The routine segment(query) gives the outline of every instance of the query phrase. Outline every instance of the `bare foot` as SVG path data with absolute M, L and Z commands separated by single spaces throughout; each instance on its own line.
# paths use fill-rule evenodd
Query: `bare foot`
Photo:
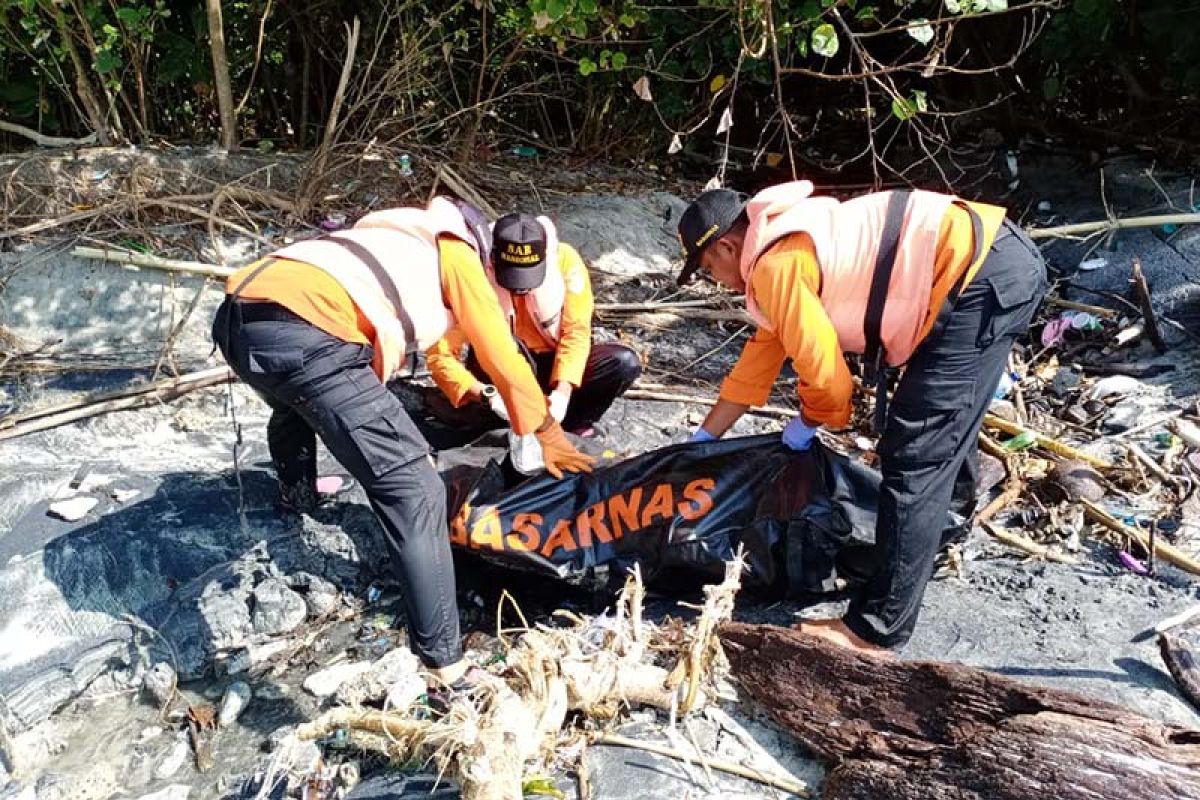
M 878 657 L 891 658 L 895 655 L 888 650 L 863 639 L 850 630 L 841 619 L 827 619 L 805 620 L 794 626 L 796 630 L 825 640 L 837 646 L 847 648 L 863 654 Z

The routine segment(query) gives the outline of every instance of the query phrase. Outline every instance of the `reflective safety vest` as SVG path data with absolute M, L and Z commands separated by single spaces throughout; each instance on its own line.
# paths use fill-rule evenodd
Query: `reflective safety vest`
M 376 330 L 375 346 L 382 363 L 382 375 L 390 379 L 400 371 L 408 354 L 432 347 L 455 323 L 453 312 L 445 305 L 441 282 L 438 237 L 446 234 L 463 240 L 479 254 L 481 245 L 468 228 L 460 209 L 447 199 L 436 196 L 426 208 L 402 208 L 377 211 L 360 219 L 351 229 L 290 245 L 270 255 L 302 262 L 322 269 L 338 281 Z
M 843 202 L 827 197 L 812 197 L 813 185 L 810 181 L 797 181 L 769 188 L 753 197 L 745 207 L 749 223 L 743 244 L 740 271 L 746 285 L 747 310 L 758 325 L 771 331 L 773 322 L 765 318 L 755 300 L 752 279 L 758 259 L 781 238 L 801 232 L 809 236 L 813 243 L 821 275 L 819 298 L 835 329 L 843 352 L 864 353 L 867 347 L 866 321 L 873 279 L 885 231 L 892 192 L 874 193 Z M 902 366 L 916 349 L 928 316 L 939 235 L 944 217 L 951 204 L 959 201 L 952 196 L 917 189 L 907 196 L 878 335 L 888 365 Z M 995 229 L 987 232 L 988 241 L 976 241 L 976 262 L 986 253 Z M 1002 208 L 995 211 L 1003 218 Z
M 537 220 L 546 233 L 545 274 L 542 284 L 523 295 L 524 302 L 520 304 L 524 312 L 536 325 L 550 344 L 557 345 L 561 336 L 562 313 L 566 297 L 566 286 L 559 264 L 559 242 L 556 228 L 549 218 L 540 215 Z M 515 330 L 517 312 L 512 292 L 498 284 L 493 264 L 488 264 L 488 276 L 511 326 Z

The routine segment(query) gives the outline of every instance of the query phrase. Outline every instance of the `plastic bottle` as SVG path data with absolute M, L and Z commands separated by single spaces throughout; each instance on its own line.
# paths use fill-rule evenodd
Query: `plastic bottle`
M 398 162 L 401 176 L 406 178 L 414 175 L 411 158 L 409 154 L 405 153 L 399 157 Z

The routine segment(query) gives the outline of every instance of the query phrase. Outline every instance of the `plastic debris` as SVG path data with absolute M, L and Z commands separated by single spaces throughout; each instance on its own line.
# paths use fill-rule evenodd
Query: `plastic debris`
M 1138 575 L 1145 576 L 1150 574 L 1150 569 L 1144 562 L 1138 559 L 1125 550 L 1121 550 L 1118 557 L 1124 567 Z
M 335 231 L 340 230 L 346 226 L 347 218 L 345 214 L 329 214 L 321 220 L 320 227 L 326 231 Z
M 513 155 L 524 158 L 536 158 L 539 154 L 538 148 L 528 145 L 519 145 L 512 148 L 509 152 Z
M 1105 267 L 1109 264 L 1108 259 L 1100 257 L 1083 260 L 1078 266 L 1078 269 L 1084 272 L 1097 270 Z
M 1023 431 L 1002 444 L 1004 448 L 1011 452 L 1018 452 L 1029 448 L 1037 443 L 1037 434 L 1031 431 Z
M 85 496 L 79 496 L 70 499 L 58 501 L 49 505 L 47 513 L 51 516 L 70 522 L 78 521 L 87 515 L 99 503 L 98 499 Z
M 412 177 L 414 173 L 412 166 L 412 157 L 408 154 L 402 154 L 398 160 L 398 165 L 401 177 Z
M 1092 400 L 1099 400 L 1116 395 L 1126 395 L 1136 391 L 1142 386 L 1141 382 L 1135 378 L 1123 375 L 1114 375 L 1103 378 L 1093 385 L 1088 393 L 1088 398 Z

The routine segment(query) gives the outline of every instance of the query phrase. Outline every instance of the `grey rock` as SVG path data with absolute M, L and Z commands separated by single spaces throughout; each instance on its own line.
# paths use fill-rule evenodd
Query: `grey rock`
M 307 615 L 307 605 L 303 597 L 291 589 L 280 579 L 270 578 L 255 587 L 253 594 L 254 609 L 252 616 L 253 631 L 260 634 L 275 635 L 286 633 L 293 630 L 303 623 Z
M 190 747 L 186 739 L 180 737 L 163 753 L 155 771 L 155 777 L 160 780 L 166 780 L 175 775 L 186 763 L 190 755 Z
M 371 670 L 373 663 L 366 661 L 339 663 L 309 675 L 303 682 L 304 689 L 318 698 L 323 698 L 334 694 L 344 683 L 358 678 Z
M 421 664 L 413 652 L 406 648 L 398 648 L 389 652 L 371 664 L 369 668 L 343 682 L 336 690 L 336 699 L 342 705 L 359 705 L 389 697 L 389 703 L 405 707 L 424 691 L 425 683 L 420 676 Z
M 1049 393 L 1057 397 L 1063 397 L 1071 391 L 1079 386 L 1082 380 L 1081 376 L 1069 368 L 1063 367 L 1056 372 L 1047 389 Z
M 156 704 L 160 708 L 168 703 L 174 694 L 178 679 L 174 669 L 167 662 L 158 662 L 147 671 L 143 679 L 143 688 Z
M 252 689 L 246 682 L 236 681 L 227 687 L 222 698 L 218 719 L 221 727 L 226 727 L 236 721 L 252 698 Z
M 337 586 L 321 577 L 304 572 L 293 575 L 289 582 L 292 588 L 298 590 L 303 597 L 310 617 L 322 617 L 336 610 L 341 604 L 342 598 L 341 593 Z
M 1144 411 L 1140 405 L 1123 403 L 1113 407 L 1103 421 L 1102 426 L 1106 433 L 1120 433 L 1134 427 L 1144 420 Z
M 142 795 L 138 800 L 187 800 L 190 794 L 191 788 L 183 784 L 173 784 L 151 794 Z

